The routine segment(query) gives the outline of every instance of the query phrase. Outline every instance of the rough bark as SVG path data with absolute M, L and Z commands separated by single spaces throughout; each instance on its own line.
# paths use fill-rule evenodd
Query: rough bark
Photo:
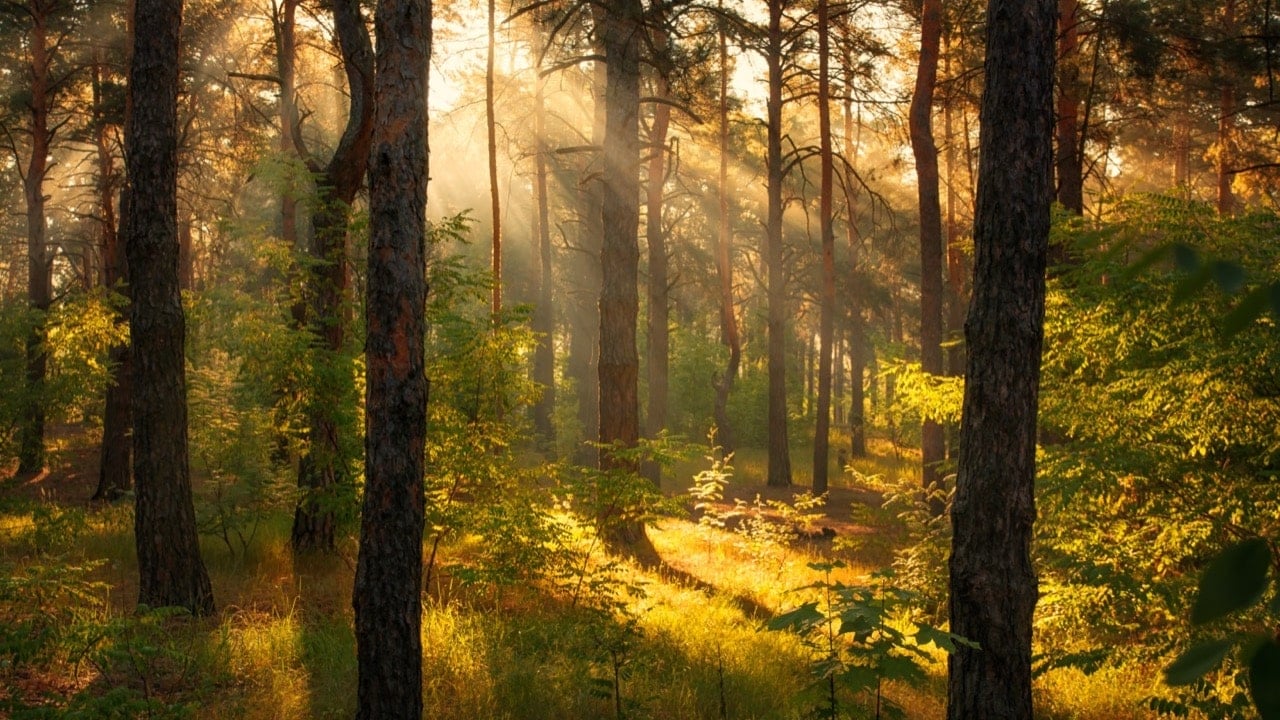
M 813 462 L 813 492 L 818 495 L 827 491 L 829 480 L 829 436 L 830 432 L 835 303 L 835 276 L 833 199 L 834 193 L 832 137 L 830 111 L 830 78 L 829 61 L 830 47 L 829 0 L 818 0 L 817 21 L 819 66 L 817 99 L 819 118 L 820 150 L 820 194 L 819 213 L 822 254 L 822 283 L 820 301 L 819 341 L 820 345 L 817 372 L 817 410 Z
M 602 201 L 601 163 L 596 163 L 586 172 L 578 193 L 580 228 L 579 242 L 581 277 L 575 296 L 577 312 L 573 312 L 568 363 L 569 374 L 577 383 L 578 419 L 585 440 L 593 440 L 599 438 L 599 379 L 598 375 L 600 271 L 602 241 L 604 233 L 600 209 Z M 606 118 L 605 105 L 606 68 L 604 63 L 596 61 L 593 71 L 592 96 L 594 100 L 591 145 L 598 148 L 604 144 Z M 578 461 L 584 464 L 595 462 L 598 454 L 586 443 L 579 445 Z
M 1032 719 L 1031 666 L 1032 619 L 1038 591 L 1030 550 L 1034 517 L 1035 434 L 1044 309 L 1044 275 L 1052 198 L 1052 157 L 1055 0 L 990 0 L 987 13 L 985 80 L 981 114 L 982 141 L 975 223 L 975 266 L 973 298 L 966 328 L 968 355 L 957 487 L 952 513 L 953 543 L 950 564 L 950 630 L 980 645 L 981 650 L 960 646 L 949 658 L 948 719 L 1028 720 Z
M 27 38 L 30 75 L 29 126 L 31 153 L 22 177 L 24 191 L 28 262 L 28 305 L 34 311 L 33 324 L 26 343 L 26 389 L 23 418 L 19 431 L 19 473 L 39 472 L 44 466 L 45 403 L 44 391 L 48 360 L 45 350 L 45 315 L 51 304 L 51 262 L 45 240 L 46 229 L 44 184 L 48 168 L 48 159 L 53 138 L 49 123 L 53 92 L 51 72 L 51 49 L 49 45 L 48 10 L 44 2 L 30 2 L 28 9 L 32 24 Z
M 422 681 L 421 596 L 425 497 L 423 480 L 428 389 L 423 358 L 426 292 L 425 266 L 427 165 L 426 91 L 431 41 L 431 0 L 379 0 L 376 7 L 375 112 L 369 168 L 370 227 L 366 317 L 366 478 L 353 602 L 358 661 L 357 720 L 420 720 L 422 713 Z
M 126 249 L 132 295 L 131 330 L 133 381 L 133 445 L 136 488 L 135 533 L 140 576 L 139 603 L 150 607 L 183 606 L 197 614 L 212 614 L 214 607 L 212 590 L 198 544 L 188 462 L 186 382 L 184 360 L 185 323 L 178 284 L 177 189 L 176 176 L 179 33 L 183 3 L 170 0 L 136 0 L 135 32 L 129 84 L 133 107 L 126 128 L 126 152 L 130 202 L 127 220 Z
M 1058 0 L 1058 53 L 1059 65 L 1056 132 L 1057 138 L 1057 150 L 1056 163 L 1058 175 L 1057 199 L 1067 209 L 1077 215 L 1083 215 L 1083 158 L 1079 128 L 1080 101 L 1079 94 L 1079 0 Z
M 346 383 L 333 380 L 340 373 L 351 374 L 342 356 L 345 332 L 342 309 L 347 290 L 346 237 L 352 203 L 364 180 L 372 137 L 373 114 L 373 51 L 358 0 L 326 0 L 327 9 L 331 12 L 351 98 L 345 129 L 329 162 L 321 168 L 295 135 L 298 152 L 305 158 L 317 184 L 317 205 L 312 218 L 309 251 L 313 260 L 308 275 L 308 320 L 319 376 L 331 378 L 317 382 L 310 404 L 307 451 L 299 461 L 298 480 L 300 496 L 295 512 L 291 539 L 294 550 L 333 551 L 335 543 L 337 489 L 349 480 L 347 461 L 342 455 L 338 411 L 346 401 Z
M 642 9 L 639 0 L 617 0 L 606 5 L 600 19 L 599 35 L 606 56 L 607 78 L 605 96 L 606 128 L 604 136 L 601 216 L 603 229 L 601 264 L 599 379 L 599 441 L 604 446 L 618 443 L 631 448 L 639 439 L 638 362 L 636 339 L 638 310 L 639 138 L 639 94 Z M 617 465 L 607 449 L 601 449 L 600 466 L 606 468 Z
M 730 218 L 729 155 L 728 85 L 729 79 L 728 44 L 725 30 L 722 24 L 718 29 L 719 95 L 717 120 L 719 164 L 717 186 L 718 197 L 716 258 L 719 292 L 721 341 L 729 350 L 729 356 L 723 375 L 713 380 L 715 392 L 713 415 L 716 426 L 716 440 L 725 456 L 732 455 L 736 448 L 736 438 L 728 413 L 728 400 L 738 373 L 741 360 L 741 341 L 734 305 L 732 259 L 732 231 Z
M 767 282 L 767 334 L 768 410 L 768 461 L 767 484 L 771 486 L 789 486 L 791 482 L 791 468 L 787 427 L 786 350 L 787 319 L 784 256 L 782 244 L 783 187 L 784 175 L 781 134 L 783 77 L 783 32 L 782 28 L 783 0 L 768 0 L 769 22 L 766 41 L 766 59 L 768 74 L 766 176 L 767 182 L 767 215 L 763 254 L 765 259 Z
M 932 131 L 933 98 L 936 85 L 942 23 L 941 0 L 924 0 L 922 7 L 920 60 L 910 110 L 909 124 L 911 144 L 916 164 L 920 218 L 921 298 L 921 319 L 920 334 L 922 371 L 934 375 L 943 375 L 942 330 L 942 260 L 943 248 L 939 180 L 938 153 Z M 944 503 L 940 496 L 943 483 L 939 465 L 945 458 L 945 437 L 941 423 L 925 420 L 921 429 L 922 485 L 931 510 L 936 516 L 944 512 Z

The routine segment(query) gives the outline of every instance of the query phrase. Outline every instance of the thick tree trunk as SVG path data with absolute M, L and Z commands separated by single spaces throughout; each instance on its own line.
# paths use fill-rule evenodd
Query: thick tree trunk
M 104 403 L 103 435 L 100 450 L 99 478 L 93 501 L 116 501 L 132 488 L 130 434 L 130 355 L 128 342 L 109 348 L 110 377 Z M 94 135 L 98 166 L 97 178 L 99 211 L 101 215 L 100 250 L 103 265 L 102 284 L 112 292 L 128 293 L 124 246 L 120 236 L 114 197 L 121 181 L 107 133 L 108 119 L 104 116 L 102 92 L 103 61 L 99 54 L 93 67 L 93 90 L 95 118 Z M 115 321 L 120 325 L 126 325 L 126 318 L 122 315 Z
M 640 54 L 643 10 L 639 0 L 615 0 L 600 15 L 600 37 L 606 57 L 607 77 L 605 96 L 606 127 L 604 140 L 601 213 L 603 232 L 601 267 L 599 381 L 599 441 L 606 446 L 617 443 L 631 448 L 639 439 L 638 360 L 636 341 L 638 309 L 639 141 L 639 106 Z M 606 448 L 599 455 L 602 469 L 618 465 Z
M 366 478 L 353 602 L 358 661 L 357 720 L 420 720 L 422 713 L 422 552 L 425 501 L 423 483 L 428 386 L 424 363 L 426 281 L 424 250 L 426 239 L 425 208 L 427 184 L 427 83 L 431 41 L 431 0 L 379 0 L 376 7 L 375 115 L 369 164 L 370 227 L 366 317 Z
M 1083 176 L 1081 147 L 1083 140 L 1080 136 L 1079 127 L 1080 100 L 1079 95 L 1079 0 L 1058 0 L 1058 38 L 1059 80 L 1057 108 L 1057 153 L 1056 162 L 1058 174 L 1057 199 L 1063 206 L 1076 215 L 1083 215 Z
M 131 329 L 133 380 L 133 443 L 136 490 L 135 532 L 140 576 L 139 603 L 150 607 L 181 606 L 201 615 L 214 611 L 213 595 L 198 543 L 188 463 L 187 410 L 184 353 L 185 324 L 177 276 L 178 253 L 176 184 L 178 65 L 182 3 L 169 0 L 136 0 L 134 50 L 129 79 L 132 107 L 126 130 L 126 153 L 130 200 L 126 249 L 132 295 Z
M 942 332 L 942 259 L 943 249 L 937 149 L 932 132 L 933 95 L 936 85 L 942 22 L 941 0 L 924 0 L 922 8 L 920 62 L 910 109 L 910 137 L 916 164 L 920 213 L 921 301 L 921 361 L 923 372 L 935 375 L 943 375 Z M 945 439 L 942 425 L 926 419 L 921 429 L 922 486 L 932 512 L 939 516 L 944 510 L 943 483 L 939 465 L 945 458 Z
M 718 115 L 718 142 L 719 164 L 717 187 L 718 202 L 716 259 L 719 287 L 721 342 L 729 349 L 729 358 L 724 373 L 713 381 L 715 392 L 713 416 L 716 427 L 716 441 L 726 457 L 732 455 L 736 449 L 736 438 L 728 413 L 728 400 L 738 373 L 741 360 L 741 342 L 734 304 L 732 261 L 732 231 L 730 217 L 728 92 L 729 69 L 727 37 L 723 25 L 718 28 L 718 50 L 720 77 Z
M 767 131 L 767 217 L 763 253 L 767 276 L 768 458 L 767 484 L 771 486 L 789 486 L 791 482 L 791 468 L 787 427 L 786 350 L 787 320 L 784 256 L 782 244 L 783 185 L 784 175 L 781 138 L 783 75 L 783 35 L 782 28 L 783 0 L 768 0 L 769 19 L 766 59 L 768 70 Z
M 32 25 L 28 38 L 28 52 L 31 69 L 29 111 L 31 152 L 23 178 L 25 201 L 28 262 L 28 304 L 34 312 L 33 325 L 26 344 L 26 390 L 23 419 L 19 432 L 19 473 L 36 473 L 44 467 L 45 401 L 44 394 L 48 360 L 45 350 L 45 315 L 51 304 L 51 265 L 45 238 L 46 226 L 44 185 L 52 136 L 48 122 L 53 90 L 50 74 L 51 58 L 48 44 L 47 9 L 42 3 L 32 2 L 29 8 Z
M 538 280 L 537 301 L 533 317 L 533 328 L 538 336 L 534 357 L 533 378 L 543 389 L 543 394 L 533 408 L 535 430 L 542 446 L 549 450 L 556 446 L 556 429 L 554 419 L 556 401 L 554 339 L 556 317 L 553 296 L 552 252 L 547 174 L 547 149 L 545 139 L 545 79 L 538 63 L 535 93 L 534 118 L 535 171 L 534 176 L 535 210 L 535 233 L 538 258 Z M 536 36 L 539 47 L 544 40 L 540 22 L 535 18 Z
M 1035 512 L 1034 491 L 1036 419 L 1044 308 L 1044 278 L 1052 189 L 1052 157 L 1055 0 L 990 0 L 987 13 L 985 80 L 981 116 L 982 138 L 975 229 L 974 296 L 966 328 L 968 355 L 957 488 L 952 514 L 953 544 L 950 562 L 950 630 L 980 645 L 980 650 L 961 646 L 949 658 L 948 719 L 1025 720 L 1032 718 L 1031 671 L 1032 619 L 1038 591 L 1030 549 Z
M 300 497 L 296 507 L 292 533 L 293 549 L 330 552 L 335 548 L 336 502 L 340 486 L 350 481 L 348 459 L 343 457 L 338 419 L 341 407 L 349 402 L 346 380 L 354 373 L 342 354 L 345 332 L 342 309 L 347 290 L 346 239 L 351 204 L 363 183 L 371 144 L 374 106 L 373 89 L 373 51 L 358 0 L 325 0 L 331 13 L 351 98 L 346 126 L 332 158 L 323 169 L 297 145 L 317 179 L 317 208 L 312 218 L 309 248 L 313 261 L 308 276 L 309 323 L 317 366 L 310 406 L 307 453 L 300 459 L 298 477 Z
M 818 104 L 820 143 L 820 202 L 819 207 L 822 254 L 822 280 L 820 306 L 819 339 L 820 345 L 817 372 L 817 393 L 816 424 L 813 461 L 813 493 L 818 494 L 826 493 L 828 486 L 830 418 L 834 331 L 835 301 L 835 276 L 833 198 L 834 193 L 832 137 L 831 133 L 829 59 L 830 49 L 829 0 L 818 0 L 817 19 L 819 46 Z

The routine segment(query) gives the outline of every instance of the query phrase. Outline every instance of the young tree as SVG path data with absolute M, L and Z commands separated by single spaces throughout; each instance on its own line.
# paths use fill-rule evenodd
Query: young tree
M 431 0 L 378 0 L 375 19 L 375 114 L 369 170 L 370 190 L 370 227 L 367 300 L 366 480 L 353 600 L 358 660 L 358 720 L 419 719 L 422 713 L 421 583 L 425 500 L 423 482 L 428 383 L 424 373 L 425 303 L 427 291 L 424 262 L 427 167 L 426 91 L 431 43 Z
M 953 542 L 950 564 L 950 630 L 978 644 L 979 648 L 960 647 L 949 658 L 948 719 L 1029 720 L 1032 716 L 1031 679 L 1031 633 L 1038 586 L 1029 550 L 1035 513 L 1034 488 L 1037 406 L 1044 312 L 1044 278 L 1052 187 L 1053 96 L 1055 0 L 990 0 L 987 12 L 985 80 L 981 114 L 981 144 L 975 227 L 975 269 L 972 306 L 966 326 L 968 355 L 956 496 L 952 510 Z
M 152 607 L 183 606 L 197 614 L 212 614 L 214 607 L 212 590 L 198 544 L 188 462 L 186 382 L 184 360 L 185 323 L 177 278 L 177 119 L 179 39 L 183 3 L 170 0 L 136 0 L 133 51 L 128 82 L 132 108 L 126 126 L 127 179 L 130 204 L 127 214 L 126 252 L 132 290 L 131 327 L 133 382 L 133 443 L 136 490 L 135 533 L 140 577 L 139 603 Z

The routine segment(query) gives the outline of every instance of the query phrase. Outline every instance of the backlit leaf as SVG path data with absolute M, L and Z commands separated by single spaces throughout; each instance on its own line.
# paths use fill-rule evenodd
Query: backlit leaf
M 1191 617 L 1192 623 L 1201 624 L 1214 620 L 1234 611 L 1248 607 L 1260 599 L 1267 585 L 1267 572 L 1271 558 L 1269 546 L 1264 539 L 1253 538 L 1227 548 L 1211 561 L 1201 578 Z
M 1165 682 L 1170 685 L 1184 685 L 1192 683 L 1220 664 L 1232 646 L 1232 641 L 1224 639 L 1199 644 L 1190 648 L 1181 654 L 1165 671 Z

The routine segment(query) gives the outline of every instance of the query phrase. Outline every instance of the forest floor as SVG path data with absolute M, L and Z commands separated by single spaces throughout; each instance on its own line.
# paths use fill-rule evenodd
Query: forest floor
M 823 703 L 811 675 L 816 656 L 789 633 L 765 631 L 764 621 L 812 596 L 796 589 L 824 580 L 863 585 L 910 540 L 907 525 L 881 503 L 900 476 L 914 473 L 911 455 L 876 446 L 874 456 L 834 479 L 827 503 L 799 521 L 788 507 L 802 487 L 772 488 L 760 484 L 763 452 L 743 452 L 717 511 L 744 513 L 722 530 L 699 522 L 696 516 L 662 518 L 648 532 L 662 564 L 651 568 L 589 549 L 576 577 L 497 586 L 466 582 L 462 573 L 440 572 L 428 592 L 423 624 L 426 717 L 460 720 L 566 720 L 604 718 L 800 718 Z M 220 610 L 214 617 L 193 620 L 162 613 L 137 613 L 131 507 L 90 505 L 97 478 L 97 448 L 90 437 L 70 427 L 52 432 L 49 470 L 29 478 L 0 469 L 0 635 L 0 717 L 302 718 L 350 717 L 354 710 L 355 657 L 350 600 L 356 549 L 349 537 L 334 558 L 294 558 L 288 547 L 290 513 L 283 508 L 261 519 L 251 541 L 241 548 L 204 536 L 202 544 Z M 1037 681 L 1038 716 L 1094 720 L 1148 717 L 1135 706 L 1152 679 L 1135 672 L 1084 675 L 1071 670 L 1049 672 Z M 944 717 L 945 655 L 929 647 L 922 683 L 882 683 L 881 694 L 911 718 Z M 671 469 L 663 486 L 671 493 L 684 491 L 702 466 L 693 462 Z M 850 717 L 873 717 L 874 693 L 863 692 L 843 699 Z M 479 550 L 465 540 L 445 548 L 444 566 Z M 792 520 L 804 531 L 784 537 L 768 533 Z M 827 576 L 811 563 L 843 562 Z M 906 618 L 891 618 L 894 627 L 909 632 Z

